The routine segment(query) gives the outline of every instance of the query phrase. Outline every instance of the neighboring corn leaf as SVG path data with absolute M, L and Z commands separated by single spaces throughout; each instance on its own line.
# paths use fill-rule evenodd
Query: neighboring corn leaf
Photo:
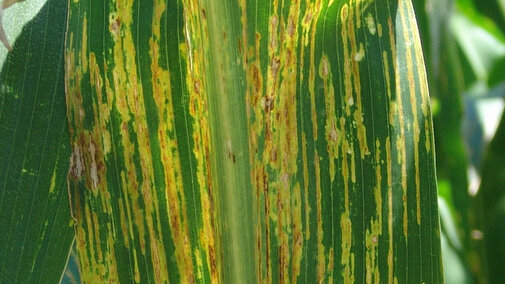
M 70 121 L 73 156 L 69 175 L 73 214 L 77 221 L 77 244 L 83 281 L 156 282 L 171 281 L 192 282 L 330 282 L 442 283 L 432 124 L 422 51 L 410 1 L 288 1 L 170 0 L 106 2 L 95 0 L 71 1 L 66 56 L 68 114 Z
M 443 251 L 445 279 L 445 283 L 463 283 L 461 279 L 467 279 L 470 272 L 469 260 L 471 255 L 470 248 L 470 198 L 468 187 L 467 169 L 468 165 L 462 135 L 462 98 L 465 87 L 465 83 L 460 53 L 457 48 L 456 42 L 450 28 L 450 24 L 453 13 L 454 4 L 452 0 L 428 0 L 424 1 L 415 1 L 416 16 L 424 20 L 420 27 L 430 83 L 431 99 L 439 108 L 433 113 L 434 121 L 437 168 L 437 176 L 439 188 L 439 195 L 447 209 L 441 219 L 443 231 L 446 237 L 442 247 Z M 450 227 L 454 228 L 454 232 L 448 232 Z M 479 266 L 478 262 L 474 265 Z
M 477 223 L 478 227 L 482 232 L 484 237 L 484 252 L 482 261 L 487 265 L 487 278 L 490 283 L 501 283 L 505 276 L 505 272 L 503 268 L 505 265 L 505 241 L 504 237 L 505 229 L 505 152 L 504 148 L 505 142 L 505 115 L 502 116 L 499 126 L 493 139 L 487 147 L 485 157 L 483 161 L 481 173 L 482 179 L 477 199 L 479 203 L 479 218 Z
M 442 229 L 446 236 L 445 247 L 443 245 L 444 266 L 446 273 L 446 283 L 463 283 L 462 279 L 468 283 L 484 283 L 500 278 L 492 274 L 488 275 L 488 261 L 480 252 L 486 248 L 478 231 L 472 231 L 475 227 L 482 228 L 479 210 L 491 210 L 486 206 L 481 208 L 475 205 L 475 200 L 470 198 L 467 172 L 470 166 L 479 168 L 481 152 L 478 135 L 479 121 L 472 121 L 472 125 L 466 124 L 465 132 L 472 132 L 471 138 L 466 141 L 469 160 L 466 156 L 462 135 L 462 93 L 479 93 L 471 90 L 479 89 L 483 93 L 487 93 L 486 79 L 490 87 L 501 82 L 503 70 L 500 66 L 500 59 L 504 56 L 503 34 L 496 26 L 500 27 L 500 21 L 492 22 L 476 10 L 490 10 L 492 1 L 442 1 L 428 0 L 415 2 L 426 9 L 417 9 L 418 14 L 426 11 L 429 24 L 422 25 L 425 37 L 429 35 L 428 41 L 424 41 L 426 53 L 431 58 L 429 67 L 431 95 L 438 104 L 440 108 L 434 115 L 435 138 L 437 153 L 437 174 L 439 185 L 439 193 L 451 211 L 451 216 L 446 215 L 442 220 Z M 466 102 L 466 116 L 471 118 L 475 100 L 469 98 Z M 449 222 L 455 223 L 458 233 L 453 235 L 448 229 L 450 226 Z M 489 253 L 499 258 L 498 248 Z M 474 88 L 479 83 L 481 88 Z
M 505 72 L 502 70 L 505 70 L 505 56 L 493 63 L 492 69 L 490 71 L 487 83 L 491 87 L 493 87 L 497 85 L 505 82 Z
M 74 236 L 74 231 L 71 220 L 66 181 L 71 153 L 66 117 L 64 89 L 64 64 L 63 60 L 64 40 L 67 7 L 65 1 L 49 0 L 38 14 L 24 28 L 17 40 L 13 50 L 7 56 L 1 67 L 0 80 L 0 283 L 56 283 L 60 280 Z
M 505 39 L 505 0 L 456 0 L 457 7 L 461 11 L 471 20 L 485 29 L 503 42 Z

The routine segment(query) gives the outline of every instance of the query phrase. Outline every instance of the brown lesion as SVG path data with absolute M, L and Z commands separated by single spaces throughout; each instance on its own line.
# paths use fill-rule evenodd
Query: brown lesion
M 236 157 L 234 153 L 232 152 L 230 148 L 228 150 L 228 157 L 235 165 L 236 161 Z
M 109 19 L 109 31 L 115 36 L 119 36 L 120 31 L 122 23 L 118 15 L 113 13 Z
M 76 143 L 73 148 L 72 154 L 71 155 L 69 173 L 69 178 L 74 181 L 78 181 L 81 177 L 84 170 L 83 167 L 84 167 L 84 163 L 83 161 L 81 147 L 80 149 L 79 143 Z
M 264 102 L 264 109 L 266 114 L 268 114 L 273 110 L 274 106 L 274 97 L 269 95 L 265 97 Z
M 242 48 L 242 40 L 243 39 L 239 38 L 237 40 L 237 45 L 239 54 L 242 54 L 243 51 L 242 50 L 243 46 Z

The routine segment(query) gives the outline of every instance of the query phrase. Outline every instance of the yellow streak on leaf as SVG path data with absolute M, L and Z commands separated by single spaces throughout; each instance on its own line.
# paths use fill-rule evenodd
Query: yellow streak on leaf
M 50 184 L 49 193 L 55 193 L 56 181 L 56 170 L 55 170 L 52 175 Z
M 180 165 L 175 142 L 171 137 L 174 133 L 172 99 L 169 71 L 163 69 L 159 66 L 160 56 L 159 52 L 160 26 L 161 18 L 166 8 L 166 4 L 162 1 L 154 1 L 152 29 L 152 36 L 149 41 L 150 51 L 153 94 L 158 109 L 160 119 L 157 132 L 162 154 L 161 160 L 165 169 L 165 181 L 167 198 L 167 206 L 168 210 L 172 236 L 176 246 L 175 252 L 178 269 L 181 274 L 181 281 L 186 281 L 194 279 L 194 274 L 191 258 L 192 253 L 188 243 L 189 235 L 187 231 L 185 219 L 186 213 L 184 193 L 181 182 L 177 177 L 180 173 Z M 151 253 L 153 260 L 155 276 L 158 281 L 168 281 L 167 266 L 162 242 L 160 242 L 151 236 Z M 154 250 L 161 245 L 162 255 L 157 254 Z M 158 230 L 161 231 L 161 224 L 158 224 Z M 155 206 L 158 207 L 156 200 Z
M 124 243 L 126 248 L 129 248 L 130 246 L 129 242 L 130 238 L 129 234 L 130 234 L 129 228 L 129 224 L 127 221 L 127 219 L 124 207 L 122 198 L 118 198 L 118 204 L 120 216 L 120 224 L 123 236 L 124 236 Z
M 135 283 L 140 283 L 140 276 L 139 267 L 138 263 L 137 250 L 135 250 L 133 251 L 134 261 L 134 279 Z
M 318 132 L 317 115 L 315 99 L 315 79 L 316 75 L 315 58 L 316 32 L 316 25 L 321 13 L 321 0 L 316 0 L 315 3 L 311 3 L 307 10 L 303 19 L 303 24 L 305 43 L 306 46 L 308 41 L 309 37 L 308 35 L 310 31 L 310 54 L 309 61 L 310 59 L 308 86 L 308 90 L 310 95 L 312 127 L 314 140 L 317 141 L 318 139 Z M 303 49 L 302 52 L 303 55 Z M 303 57 L 302 60 L 303 63 Z
M 350 218 L 349 176 L 349 172 L 348 157 L 350 149 L 349 143 L 346 138 L 345 121 L 345 117 L 340 117 L 340 128 L 342 132 L 342 137 L 344 137 L 343 143 L 341 148 L 342 154 L 342 174 L 344 186 L 344 211 L 341 216 L 340 222 L 342 242 L 341 246 L 342 248 L 341 263 L 344 267 L 342 273 L 345 282 L 350 283 L 354 282 L 354 253 L 351 253 L 352 241 L 352 224 Z
M 82 33 L 81 52 L 80 50 L 81 57 L 80 59 L 81 61 L 79 65 L 81 68 L 82 73 L 86 73 L 88 71 L 87 46 L 88 46 L 87 41 L 87 23 L 86 12 L 84 12 L 83 19 L 82 27 L 83 27 Z
M 304 187 L 304 193 L 305 215 L 305 228 L 304 232 L 305 236 L 305 240 L 308 241 L 310 238 L 310 214 L 311 208 L 309 202 L 309 173 L 308 166 L 307 147 L 306 136 L 304 131 L 302 134 L 302 153 L 303 165 Z
M 213 201 L 212 185 L 212 181 L 210 177 L 210 134 L 207 99 L 205 82 L 207 82 L 204 70 L 204 52 L 203 48 L 205 39 L 200 37 L 199 31 L 206 30 L 205 22 L 199 20 L 202 15 L 196 3 L 192 3 L 186 7 L 186 36 L 189 42 L 194 44 L 190 45 L 187 51 L 192 56 L 189 56 L 190 64 L 187 64 L 187 76 L 186 83 L 188 87 L 189 95 L 189 112 L 193 119 L 193 130 L 192 137 L 194 142 L 193 153 L 197 162 L 196 169 L 197 180 L 200 189 L 201 209 L 203 223 L 199 238 L 201 245 L 205 251 L 198 250 L 198 254 L 202 254 L 206 258 L 207 268 L 210 273 L 211 281 L 216 282 L 219 280 L 217 259 L 216 255 L 215 232 L 213 219 L 215 214 Z M 200 265 L 197 269 L 201 270 Z
M 376 185 L 374 189 L 374 193 L 376 208 L 376 214 L 381 229 L 382 227 L 382 173 L 381 168 L 382 170 L 381 163 L 381 146 L 380 141 L 378 138 L 376 141 L 376 155 L 375 159 L 376 181 Z M 381 230 L 380 235 L 382 232 Z
M 393 281 L 393 273 L 394 269 L 393 256 L 393 204 L 392 171 L 393 163 L 391 155 L 391 141 L 389 135 L 386 139 L 386 151 L 387 173 L 387 190 L 388 194 L 387 198 L 388 202 L 388 241 L 389 239 L 387 260 L 388 266 L 388 283 L 391 284 Z
M 382 234 L 382 183 L 381 160 L 380 154 L 381 154 L 380 140 L 377 138 L 375 145 L 375 159 L 376 181 L 376 185 L 374 188 L 374 194 L 376 210 L 376 216 L 373 217 L 370 222 L 370 228 L 366 228 L 366 283 L 380 283 L 380 274 L 378 254 L 379 239 Z
M 341 138 L 337 125 L 337 117 L 335 107 L 336 104 L 335 99 L 335 94 L 332 80 L 331 67 L 326 56 L 322 56 L 319 69 L 319 74 L 323 81 L 325 103 L 326 117 L 325 134 L 328 147 L 329 161 L 330 164 L 329 169 L 330 179 L 333 183 L 336 174 L 335 161 L 339 156 L 339 151 L 338 149 Z
M 317 150 L 314 156 L 315 175 L 316 189 L 316 201 L 317 223 L 317 265 L 316 269 L 317 271 L 317 279 L 318 283 L 324 282 L 325 270 L 325 248 L 323 242 L 324 233 L 322 221 L 322 197 L 321 186 L 320 182 L 321 176 L 319 160 L 320 160 Z
M 104 234 L 108 240 L 116 237 L 111 231 L 110 223 L 104 225 L 99 223 L 99 215 L 104 214 L 112 214 L 112 208 L 106 186 L 105 157 L 101 135 L 105 128 L 105 122 L 108 118 L 107 112 L 102 113 L 102 91 L 103 83 L 95 55 L 87 50 L 87 19 L 85 15 L 82 20 L 83 30 L 77 57 L 75 54 L 73 33 L 70 34 L 70 43 L 66 58 L 66 80 L 68 111 L 71 115 L 73 130 L 77 132 L 74 136 L 73 149 L 69 179 L 71 186 L 82 182 L 91 191 L 85 192 L 77 192 L 71 197 L 75 200 L 72 207 L 72 214 L 76 221 L 77 245 L 82 250 L 89 243 L 95 244 L 89 253 L 79 254 L 82 267 L 87 267 L 83 272 L 82 281 L 91 281 L 117 277 L 117 273 L 114 268 L 115 264 L 114 248 L 108 245 L 112 242 L 103 242 Z M 85 116 L 80 88 L 83 76 L 88 70 L 92 94 L 85 94 L 92 97 L 94 103 L 92 107 L 95 114 L 99 114 L 94 117 L 95 128 L 88 130 L 83 126 Z M 81 198 L 85 198 L 84 209 L 79 204 Z M 94 204 L 91 211 L 89 200 Z M 76 68 L 76 58 L 78 63 Z
M 412 55 L 411 46 L 412 42 L 410 42 L 412 37 L 409 34 L 410 27 L 406 21 L 413 21 L 412 18 L 406 18 L 413 15 L 405 15 L 405 9 L 400 8 L 400 16 L 403 28 L 403 37 L 409 40 L 406 45 L 406 62 L 408 73 L 408 78 L 410 98 L 410 103 L 412 110 L 413 121 L 412 122 L 414 138 L 414 155 L 415 175 L 416 197 L 416 219 L 419 226 L 421 222 L 420 193 L 420 178 L 419 174 L 420 170 L 419 165 L 419 153 L 420 131 L 418 115 L 417 96 L 416 90 L 417 85 L 414 76 L 414 64 L 418 64 L 420 63 L 415 61 Z M 405 1 L 400 1 L 402 5 L 405 4 Z
M 363 115 L 362 98 L 360 72 L 360 63 L 365 56 L 363 43 L 357 43 L 355 29 L 361 28 L 361 9 L 365 9 L 368 3 L 364 7 L 360 6 L 362 1 L 358 0 L 356 1 L 350 1 L 349 5 L 354 8 L 348 8 L 346 4 L 342 7 L 341 14 L 341 22 L 344 56 L 344 69 L 346 92 L 346 112 L 349 117 L 351 114 L 351 107 L 355 105 L 355 109 L 353 113 L 354 120 L 357 126 L 357 132 L 361 159 L 364 159 L 364 156 L 370 154 L 367 143 L 366 132 L 366 128 L 363 122 Z M 347 47 L 349 43 L 351 50 Z
M 405 237 L 407 237 L 408 229 L 407 186 L 407 163 L 406 159 L 405 122 L 403 107 L 403 97 L 401 87 L 401 78 L 399 62 L 397 55 L 397 49 L 395 35 L 395 31 L 392 18 L 388 18 L 388 27 L 392 58 L 394 62 L 396 93 L 396 104 L 398 113 L 399 123 L 396 127 L 400 129 L 399 137 L 396 140 L 396 145 L 398 153 L 398 164 L 401 165 L 401 176 L 402 182 L 401 182 L 403 193 L 402 199 L 403 203 L 403 232 Z

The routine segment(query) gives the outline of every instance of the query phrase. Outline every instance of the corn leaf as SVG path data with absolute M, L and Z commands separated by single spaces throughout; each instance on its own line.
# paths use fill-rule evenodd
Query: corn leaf
M 64 90 L 64 74 L 63 49 L 67 7 L 64 1 L 48 0 L 38 14 L 25 25 L 14 45 L 14 49 L 6 55 L 1 68 L 0 79 L 0 283 L 56 283 L 60 280 L 74 236 L 71 220 L 66 181 L 70 151 L 69 137 L 66 119 L 66 112 Z M 23 22 L 20 16 L 18 23 Z
M 503 185 L 505 184 L 505 155 L 503 147 L 505 140 L 505 115 L 502 115 L 498 128 L 494 137 L 488 146 L 486 152 L 482 167 L 482 182 L 477 197 L 478 206 L 479 212 L 477 224 L 484 236 L 483 252 L 481 261 L 487 264 L 487 280 L 491 283 L 500 283 L 505 276 L 503 269 L 505 262 L 505 242 L 503 236 L 505 232 L 505 190 Z
M 73 152 L 69 177 L 73 215 L 77 223 L 77 245 L 83 281 L 156 282 L 307 282 L 442 283 L 432 124 L 423 56 L 411 1 L 227 1 L 165 0 L 141 1 L 71 0 L 66 55 L 67 100 Z
M 445 236 L 442 237 L 442 253 L 444 260 L 445 283 L 470 283 L 471 265 L 474 272 L 482 267 L 479 261 L 472 261 L 471 256 L 476 254 L 471 253 L 470 239 L 471 201 L 468 189 L 467 160 L 461 129 L 463 108 L 462 99 L 463 93 L 466 87 L 461 58 L 454 36 L 451 32 L 450 25 L 453 14 L 453 1 L 449 0 L 439 1 L 428 0 L 415 2 L 416 16 L 424 20 L 420 27 L 427 66 L 431 98 L 438 110 L 433 112 L 436 155 L 438 187 L 439 191 L 442 232 Z

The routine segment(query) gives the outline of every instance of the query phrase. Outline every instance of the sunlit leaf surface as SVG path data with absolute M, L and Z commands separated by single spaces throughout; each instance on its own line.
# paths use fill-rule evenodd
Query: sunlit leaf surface
M 73 152 L 70 172 L 72 211 L 77 221 L 77 244 L 83 281 L 100 282 L 106 279 L 141 283 L 166 281 L 239 283 L 243 281 L 272 283 L 300 282 L 371 283 L 442 283 L 432 125 L 422 50 L 410 1 L 261 1 L 197 0 L 111 1 L 83 0 L 71 3 L 66 55 L 67 97 Z
M 61 277 L 75 233 L 71 221 L 66 181 L 69 159 L 71 152 L 67 127 L 64 88 L 64 73 L 63 50 L 67 7 L 65 1 L 49 0 L 35 17 L 24 26 L 23 30 L 13 45 L 14 50 L 8 53 L 1 68 L 0 79 L 0 283 L 57 283 Z

